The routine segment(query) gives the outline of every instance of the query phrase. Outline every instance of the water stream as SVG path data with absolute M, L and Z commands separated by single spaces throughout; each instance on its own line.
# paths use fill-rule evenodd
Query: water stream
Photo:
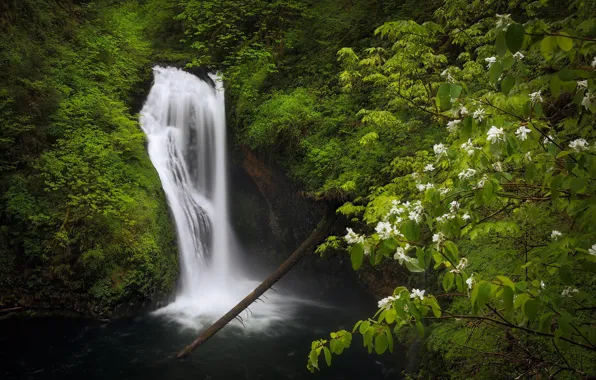
M 176 224 L 181 268 L 180 285 L 175 301 L 155 314 L 167 316 L 188 327 L 200 328 L 224 314 L 258 285 L 258 281 L 252 280 L 236 264 L 240 246 L 236 242 L 230 226 L 228 207 L 228 192 L 226 162 L 226 131 L 224 93 L 221 79 L 215 75 L 210 75 L 212 84 L 177 68 L 154 67 L 154 83 L 141 113 L 141 125 L 148 138 L 148 149 L 149 155 L 159 175 Z M 288 318 L 296 303 L 302 301 L 290 295 L 281 296 L 274 293 L 266 295 L 268 302 L 255 304 L 243 320 L 245 328 L 265 328 L 271 321 Z

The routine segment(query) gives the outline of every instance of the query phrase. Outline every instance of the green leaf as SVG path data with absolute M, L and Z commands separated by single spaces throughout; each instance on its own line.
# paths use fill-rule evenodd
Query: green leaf
M 501 83 L 501 90 L 503 94 L 508 95 L 515 84 L 515 79 L 512 75 L 507 75 L 503 80 Z
M 505 39 L 505 36 L 503 32 L 499 31 L 497 34 L 496 39 L 495 46 L 497 54 L 501 57 L 505 56 L 507 52 L 507 47 Z
M 553 75 L 551 78 L 550 85 L 550 89 L 551 93 L 554 97 L 558 97 L 560 95 L 562 86 L 562 82 L 558 75 Z
M 319 369 L 318 364 L 318 355 L 316 351 L 317 350 L 311 350 L 309 356 L 310 363 L 311 363 L 313 367 Z
M 563 32 L 558 33 L 560 34 L 557 38 L 558 45 L 562 50 L 567 52 L 571 50 L 573 47 L 573 41 L 571 38 L 567 37 L 567 34 Z
M 570 185 L 571 195 L 574 196 L 579 192 L 585 188 L 586 183 L 584 179 L 580 177 L 573 177 L 570 182 Z
M 459 260 L 459 253 L 457 245 L 451 241 L 447 241 L 444 243 L 445 253 L 445 254 L 450 260 L 453 264 L 457 264 Z
M 363 336 L 363 343 L 365 347 L 368 346 L 370 346 L 372 343 L 372 337 L 375 329 L 373 327 L 369 327 L 365 332 Z
M 539 323 L 540 327 L 540 331 L 546 333 L 550 333 L 552 321 L 552 318 L 554 314 L 555 313 L 549 312 L 544 314 L 540 317 L 540 321 Z
M 363 245 L 359 243 L 354 245 L 350 248 L 350 253 L 352 265 L 354 270 L 358 270 L 361 266 L 363 261 L 364 256 L 364 252 Z
M 331 362 L 332 358 L 330 350 L 326 347 L 323 348 L 326 362 L 328 366 L 331 366 Z
M 503 67 L 501 63 L 500 62 L 496 62 L 494 63 L 493 63 L 489 70 L 488 76 L 491 83 L 496 83 L 498 80 L 503 71 Z
M 388 344 L 388 348 L 391 353 L 393 353 L 393 349 L 394 343 L 392 334 L 390 329 L 388 328 L 390 327 L 384 326 L 386 327 L 384 330 L 387 337 Z
M 416 325 L 417 331 L 420 337 L 423 338 L 424 336 L 424 327 L 420 320 L 418 320 L 417 322 L 416 320 Z
M 505 311 L 508 312 L 512 310 L 513 309 L 513 305 L 514 295 L 512 288 L 505 285 L 502 289 L 501 297 L 504 303 Z
M 502 285 L 510 287 L 513 291 L 515 288 L 515 286 L 511 279 L 510 279 L 507 277 L 502 275 L 498 275 L 497 277 L 496 275 L 496 279 L 500 281 Z
M 536 299 L 529 299 L 524 305 L 524 312 L 528 319 L 530 320 L 534 320 L 537 316 L 540 305 L 540 302 Z
M 450 87 L 450 98 L 452 99 L 458 99 L 462 91 L 462 86 L 455 84 L 451 84 Z
M 410 241 L 415 241 L 419 240 L 420 236 L 420 228 L 418 224 L 414 221 L 410 220 L 404 225 L 403 229 L 403 233 L 406 238 Z
M 359 330 L 360 334 L 365 335 L 363 334 L 367 331 L 370 326 L 370 322 L 368 321 L 363 321 L 359 327 Z
M 437 105 L 444 111 L 449 109 L 452 107 L 451 98 L 451 85 L 448 83 L 443 83 L 439 88 L 437 94 Z
M 570 265 L 566 264 L 560 267 L 559 271 L 559 275 L 563 284 L 568 285 L 573 285 L 573 275 L 572 270 Z
M 520 50 L 523 45 L 525 35 L 525 31 L 524 26 L 518 23 L 515 23 L 508 26 L 505 36 L 507 46 L 511 53 L 515 53 Z
M 541 42 L 540 46 L 540 50 L 543 56 L 546 60 L 550 60 L 554 55 L 554 52 L 558 44 L 556 37 L 552 36 L 546 36 Z
M 453 287 L 454 281 L 454 277 L 455 277 L 454 273 L 450 272 L 447 272 L 444 276 L 442 282 L 442 284 L 444 291 L 448 291 Z
M 477 284 L 476 284 L 475 288 L 478 288 L 477 296 L 476 301 L 476 305 L 479 307 L 477 308 L 481 308 L 489 301 L 490 297 L 491 289 L 491 284 L 486 281 L 482 281 Z
M 515 63 L 515 59 L 510 54 L 503 59 L 503 69 L 504 71 L 510 69 L 513 65 Z
M 575 70 L 569 69 L 563 69 L 558 72 L 558 77 L 563 81 L 572 81 L 577 79 L 578 78 L 577 73 Z
M 379 334 L 375 337 L 375 351 L 378 355 L 382 354 L 386 351 L 388 347 L 388 343 L 387 336 L 383 333 Z

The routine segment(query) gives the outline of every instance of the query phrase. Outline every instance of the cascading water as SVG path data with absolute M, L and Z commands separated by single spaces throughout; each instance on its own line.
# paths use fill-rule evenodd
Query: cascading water
M 226 133 L 224 95 L 221 81 L 218 76 L 210 75 L 216 86 L 206 82 L 191 74 L 175 68 L 154 67 L 154 83 L 141 113 L 141 125 L 148 138 L 148 150 L 150 158 L 158 173 L 176 224 L 181 266 L 181 283 L 175 302 L 156 312 L 171 316 L 180 322 L 192 326 L 202 326 L 201 317 L 215 318 L 221 316 L 259 284 L 244 278 L 239 269 L 233 267 L 231 244 L 234 240 L 228 219 L 226 163 Z M 290 299 L 270 295 L 267 303 L 253 307 L 253 320 L 267 321 L 287 317 L 288 307 L 279 308 L 279 302 L 286 302 Z

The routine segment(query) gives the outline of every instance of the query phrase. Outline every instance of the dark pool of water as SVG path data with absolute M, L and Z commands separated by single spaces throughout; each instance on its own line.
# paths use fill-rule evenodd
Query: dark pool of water
M 334 356 L 332 365 L 329 369 L 321 356 L 321 371 L 313 375 L 306 368 L 306 360 L 312 340 L 328 336 L 329 332 L 343 328 L 350 329 L 357 318 L 374 313 L 374 299 L 358 305 L 323 307 L 312 305 L 301 305 L 292 319 L 271 324 L 264 332 L 247 332 L 238 327 L 227 327 L 193 353 L 189 359 L 180 360 L 173 357 L 174 353 L 194 339 L 197 331 L 181 329 L 179 325 L 162 317 L 149 315 L 106 323 L 82 319 L 54 318 L 13 319 L 0 321 L 0 379 L 190 379 L 194 380 L 227 379 L 401 379 L 402 355 L 398 348 L 393 355 L 369 355 L 363 347 L 361 337 L 355 335 L 351 348 L 338 357 Z

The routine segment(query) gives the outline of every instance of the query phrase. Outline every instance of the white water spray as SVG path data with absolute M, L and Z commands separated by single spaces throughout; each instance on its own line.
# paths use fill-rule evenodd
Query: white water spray
M 141 113 L 141 125 L 148 138 L 148 150 L 150 158 L 158 173 L 176 224 L 181 268 L 181 284 L 175 302 L 157 311 L 191 327 L 200 327 L 210 319 L 220 317 L 257 286 L 259 282 L 247 280 L 232 266 L 234 262 L 230 243 L 233 239 L 228 218 L 226 160 L 226 133 L 224 95 L 221 80 L 218 76 L 210 75 L 216 87 L 191 74 L 175 68 L 154 67 L 155 81 Z M 249 326 L 265 326 L 271 320 L 287 318 L 290 307 L 291 298 L 268 294 L 267 302 L 253 305 Z

